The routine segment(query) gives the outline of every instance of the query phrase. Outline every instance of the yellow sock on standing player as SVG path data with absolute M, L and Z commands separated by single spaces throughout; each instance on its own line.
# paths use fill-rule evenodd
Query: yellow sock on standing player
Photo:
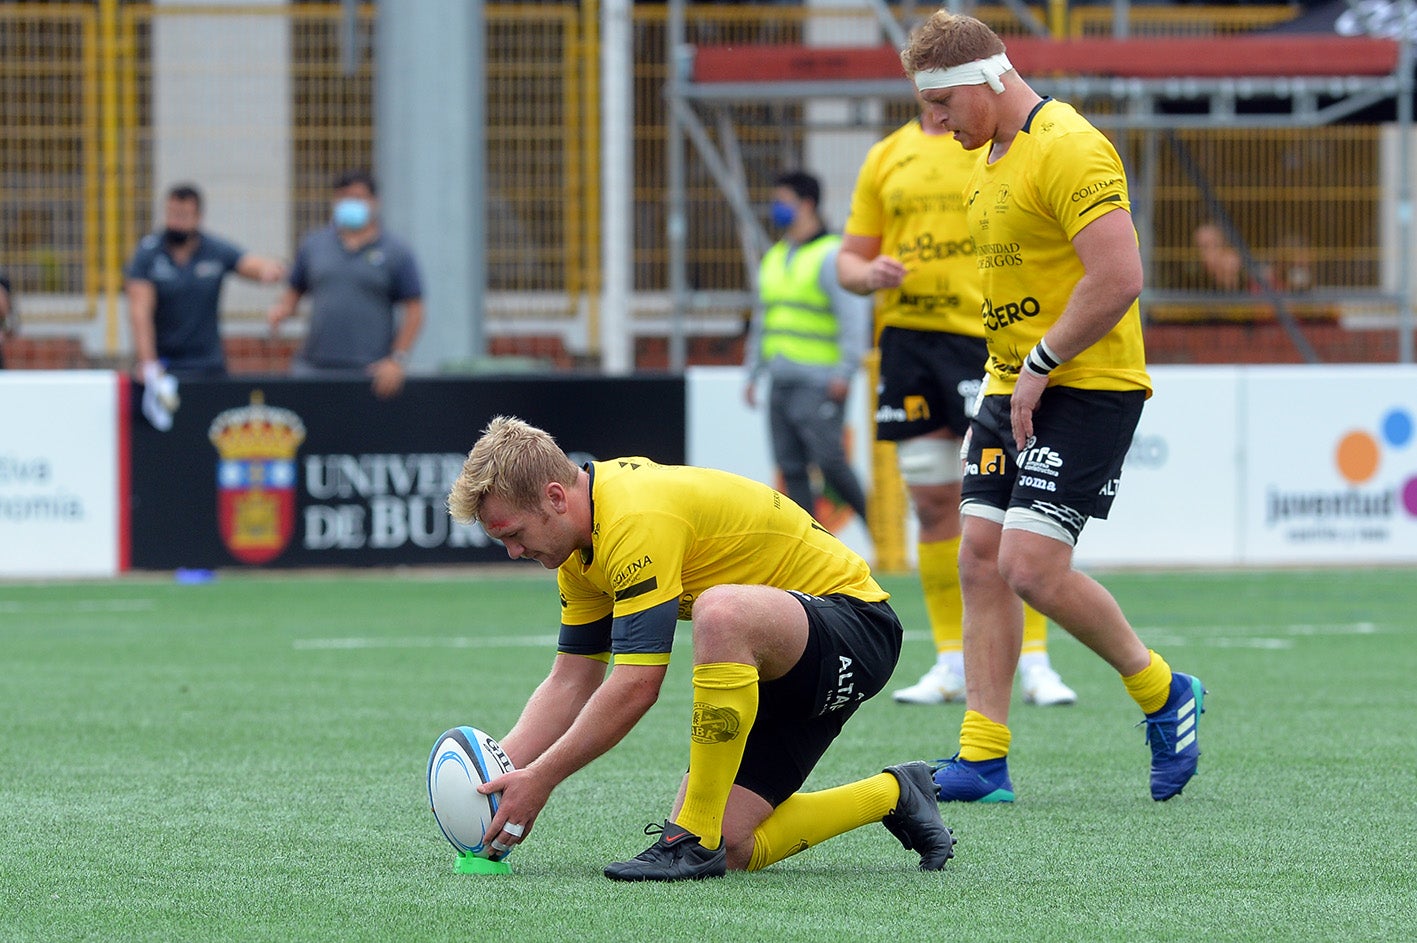
M 756 667 L 739 663 L 711 663 L 695 665 L 693 671 L 694 698 L 690 750 L 690 761 L 684 800 L 675 820 L 679 826 L 699 836 L 704 847 L 714 849 L 721 845 L 723 813 L 743 756 L 746 741 L 755 719 L 758 705 L 758 673 Z
M 1146 714 L 1150 714 L 1162 708 L 1168 699 L 1172 678 L 1172 670 L 1165 660 L 1157 653 L 1150 651 L 1151 660 L 1148 666 L 1135 674 L 1122 678 L 1128 692 Z
M 882 773 L 861 781 L 813 793 L 796 793 L 780 804 L 754 832 L 754 846 L 746 870 L 757 871 L 835 836 L 873 822 L 879 822 L 896 807 L 900 798 L 900 783 L 894 774 Z
M 982 714 L 972 710 L 966 710 L 961 727 L 959 757 L 963 760 L 975 762 L 1001 758 L 1007 756 L 1011 740 L 1011 732 L 1007 726 L 993 721 Z
M 927 614 L 938 654 L 962 651 L 962 618 L 963 612 L 958 571 L 960 537 L 955 537 L 944 541 L 924 542 L 917 544 L 918 565 Z
M 1046 655 L 1048 621 L 1046 616 L 1024 603 L 1024 621 L 1021 657 L 1029 655 Z

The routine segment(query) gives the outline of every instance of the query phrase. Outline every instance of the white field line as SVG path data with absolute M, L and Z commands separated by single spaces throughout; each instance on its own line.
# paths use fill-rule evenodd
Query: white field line
M 1384 630 L 1370 621 L 1342 624 L 1297 624 L 1283 625 L 1198 627 L 1196 634 L 1178 635 L 1175 627 L 1137 627 L 1137 633 L 1147 645 L 1171 647 L 1184 647 L 1191 644 L 1207 647 L 1238 649 L 1284 650 L 1295 647 L 1295 637 L 1362 635 L 1377 634 Z M 931 641 L 933 636 L 926 630 L 909 630 L 904 633 L 905 641 Z M 1055 627 L 1053 632 L 1066 634 Z
M 297 639 L 293 643 L 294 649 L 300 651 L 356 650 L 385 649 L 455 649 L 541 647 L 554 648 L 558 640 L 557 635 L 529 635 L 525 636 L 465 637 L 356 637 Z
M 1226 626 L 1212 627 L 1215 633 L 1202 636 L 1174 634 L 1175 630 L 1156 627 L 1138 629 L 1138 634 L 1149 644 L 1163 644 L 1171 648 L 1193 644 L 1223 648 L 1292 649 L 1295 636 L 1373 634 L 1382 630 L 1374 623 L 1364 622 L 1339 625 L 1316 625 L 1304 624 L 1248 627 Z M 300 651 L 373 650 L 378 649 L 458 649 L 554 647 L 559 639 L 556 635 L 468 637 L 464 636 L 356 637 L 311 638 L 294 640 L 293 649 Z M 909 630 L 904 633 L 905 640 L 910 642 L 931 641 L 931 633 L 924 630 Z M 1250 628 L 1266 635 L 1236 634 L 1244 628 Z
M 77 600 L 36 602 L 0 601 L 0 613 L 37 614 L 54 614 L 112 612 L 128 612 L 151 611 L 156 607 L 152 599 L 120 599 L 100 600 Z

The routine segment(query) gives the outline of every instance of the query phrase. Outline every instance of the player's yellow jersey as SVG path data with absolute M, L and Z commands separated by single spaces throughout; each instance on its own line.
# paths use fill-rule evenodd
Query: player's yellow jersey
M 881 253 L 899 259 L 910 271 L 900 288 L 876 291 L 876 326 L 947 332 L 975 337 L 984 335 L 979 313 L 981 296 L 974 264 L 974 251 L 965 216 L 964 187 L 981 155 L 968 152 L 949 135 L 927 135 L 915 119 L 872 146 L 858 174 L 845 234 L 881 238 Z
M 665 627 L 651 620 L 628 618 L 665 603 L 677 600 L 678 619 L 689 619 L 694 600 L 711 586 L 727 584 L 766 585 L 813 595 L 844 594 L 866 601 L 884 601 L 890 596 L 873 580 L 866 562 L 794 503 L 764 484 L 724 471 L 687 466 L 660 465 L 646 458 L 632 457 L 591 463 L 592 551 L 574 554 L 557 571 L 562 607 L 562 639 L 575 634 L 575 652 L 585 654 L 613 652 L 617 659 L 645 663 L 667 663 L 673 640 L 673 620 Z
M 1026 354 L 1060 316 L 1084 271 L 1070 240 L 1090 222 L 1113 210 L 1131 210 L 1123 164 L 1109 141 L 1068 104 L 1045 99 L 999 161 L 980 161 L 968 186 L 968 215 L 984 297 L 982 311 L 988 350 L 989 394 L 1010 393 Z M 1146 367 L 1138 303 L 1134 302 L 1118 324 L 1098 342 L 1050 373 L 1048 383 L 1086 389 L 1107 390 L 1151 389 Z

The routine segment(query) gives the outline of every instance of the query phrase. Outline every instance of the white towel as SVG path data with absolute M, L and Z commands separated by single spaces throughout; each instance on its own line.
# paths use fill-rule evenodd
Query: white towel
M 142 411 L 153 427 L 160 431 L 168 431 L 172 427 L 174 415 L 180 404 L 178 392 L 178 381 L 155 364 L 149 364 L 144 370 L 144 390 L 142 400 Z

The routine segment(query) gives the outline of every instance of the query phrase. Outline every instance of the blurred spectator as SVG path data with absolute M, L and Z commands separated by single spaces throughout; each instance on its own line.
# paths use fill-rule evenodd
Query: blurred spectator
M 219 301 L 225 277 L 230 272 L 260 283 L 275 283 L 283 277 L 286 267 L 278 260 L 252 255 L 230 242 L 201 230 L 203 200 L 200 191 L 190 183 L 170 187 L 165 204 L 163 229 L 143 237 L 124 271 L 137 375 L 150 385 L 165 371 L 178 378 L 225 377 L 226 363 L 219 328 Z
M 773 191 L 772 223 L 783 235 L 763 257 L 760 269 L 760 295 L 745 348 L 745 364 L 748 374 L 744 397 L 749 407 L 757 404 L 756 382 L 765 374 L 770 378 L 769 425 L 773 457 L 782 474 L 787 496 L 809 513 L 818 516 L 811 471 L 815 466 L 828 486 L 866 522 L 866 495 L 848 460 L 843 443 L 844 409 L 852 378 L 862 362 L 870 334 L 871 303 L 843 289 L 836 278 L 836 261 L 842 238 L 829 232 L 818 211 L 821 187 L 817 178 L 800 171 L 779 175 Z
M 4 348 L 7 341 L 16 335 L 18 324 L 11 297 L 11 283 L 9 278 L 4 272 L 0 272 L 0 369 L 4 369 Z
M 1314 288 L 1314 259 L 1312 247 L 1302 235 L 1292 232 L 1281 238 L 1271 261 L 1267 263 L 1253 262 L 1253 268 L 1247 269 L 1244 256 L 1231 242 L 1222 225 L 1210 220 L 1198 226 L 1193 233 L 1193 239 L 1206 280 L 1206 288 L 1233 293 L 1261 294 L 1269 290 L 1285 293 L 1300 293 Z
M 1291 232 L 1280 238 L 1271 269 L 1271 278 L 1275 289 L 1281 292 L 1300 293 L 1311 290 L 1315 284 L 1315 260 L 1313 248 L 1307 239 L 1301 233 Z
M 1199 259 L 1207 280 L 1207 288 L 1227 292 L 1239 292 L 1243 290 L 1255 290 L 1258 286 L 1246 279 L 1242 255 L 1231 243 L 1223 228 L 1216 222 L 1205 222 L 1197 226 L 1193 234 L 1193 243 L 1199 255 Z
M 405 242 L 381 230 L 376 182 L 369 173 L 358 171 L 342 175 L 334 184 L 331 225 L 307 234 L 299 246 L 287 289 L 267 313 L 272 332 L 295 313 L 300 297 L 308 292 L 311 300 L 311 323 L 304 345 L 291 366 L 295 377 L 340 376 L 359 370 L 373 377 L 373 392 L 382 398 L 395 396 L 403 388 L 408 355 L 421 330 L 423 315 L 421 280 L 413 254 Z

